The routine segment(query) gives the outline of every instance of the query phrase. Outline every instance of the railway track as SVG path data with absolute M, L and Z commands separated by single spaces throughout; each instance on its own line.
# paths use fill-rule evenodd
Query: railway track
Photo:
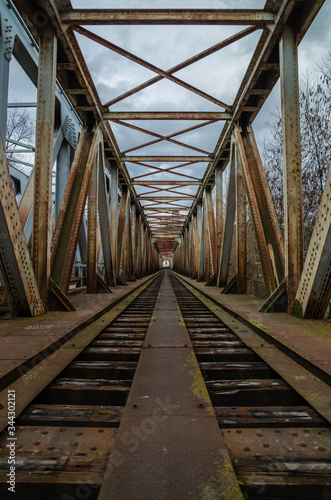
M 222 321 L 172 274 L 171 279 L 178 303 L 191 339 L 195 353 L 229 453 L 245 498 L 250 499 L 258 498 L 272 500 L 289 498 L 299 500 L 318 500 L 331 498 L 331 435 L 330 424 L 274 370 L 238 337 L 230 327 Z
M 7 476 L 8 470 L 8 433 L 3 431 L 0 441 L 0 497 L 4 499 L 9 498 L 42 500 L 97 499 L 99 491 L 117 429 L 119 425 L 153 311 L 162 278 L 161 274 L 108 326 L 34 399 L 16 421 L 16 483 L 15 496 L 8 492 Z
M 329 422 L 280 376 L 277 372 L 237 335 L 227 322 L 223 321 L 182 283 L 173 273 L 169 273 L 178 304 L 191 340 L 224 440 L 245 499 L 268 499 L 325 500 L 331 498 L 331 434 Z M 103 329 L 65 369 L 44 388 L 17 419 L 16 438 L 16 497 L 8 496 L 8 434 L 5 430 L 0 437 L 0 497 L 7 498 L 50 500 L 97 499 L 107 465 L 151 319 L 164 273 L 162 272 L 128 307 Z M 153 384 L 153 373 L 149 376 Z

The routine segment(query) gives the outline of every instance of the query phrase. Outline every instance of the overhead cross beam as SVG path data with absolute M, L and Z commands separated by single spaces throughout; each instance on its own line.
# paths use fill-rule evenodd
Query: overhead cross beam
M 236 34 L 231 36 L 219 43 L 201 52 L 181 63 L 166 71 L 170 75 L 175 73 L 199 61 L 223 48 L 224 48 L 257 30 L 257 26 L 251 26 L 241 31 Z M 137 86 L 130 90 L 125 92 L 119 96 L 105 103 L 107 107 L 119 102 L 136 93 L 160 81 L 164 78 L 161 74 Z
M 62 13 L 61 22 L 74 26 L 81 25 L 110 25 L 114 24 L 137 25 L 169 24 L 174 25 L 249 25 L 253 24 L 260 26 L 274 22 L 275 14 L 258 9 L 154 9 L 145 9 L 141 10 L 133 9 L 77 9 Z
M 215 98 L 178 78 L 152 64 L 122 48 L 118 46 L 113 43 L 108 41 L 84 28 L 78 26 L 73 28 L 79 33 L 107 48 L 140 65 L 152 71 L 176 84 L 181 86 L 190 91 L 204 98 L 225 109 L 230 109 L 227 105 Z
M 225 112 L 217 112 L 195 111 L 191 112 L 183 111 L 184 112 L 176 111 L 169 112 L 150 111 L 146 112 L 136 111 L 123 111 L 121 112 L 107 112 L 103 114 L 103 119 L 112 121 L 119 120 L 211 120 L 215 121 L 224 120 L 231 120 L 232 116 L 231 113 Z
M 133 151 L 164 141 L 170 142 L 177 145 L 208 155 L 209 153 L 196 147 L 172 139 L 173 137 L 184 134 L 203 127 L 215 121 L 209 120 L 203 123 L 184 129 L 172 134 L 165 136 L 137 126 L 135 125 L 118 120 L 112 120 L 118 124 L 132 129 L 158 138 L 157 140 L 151 141 L 147 143 L 139 145 L 123 151 L 123 155 Z

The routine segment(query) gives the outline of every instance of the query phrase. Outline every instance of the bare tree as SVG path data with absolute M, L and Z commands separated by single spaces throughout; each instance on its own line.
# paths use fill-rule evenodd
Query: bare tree
M 28 145 L 33 145 L 35 140 L 35 127 L 34 118 L 29 110 L 20 108 L 9 108 L 7 118 L 6 143 L 7 157 L 18 169 L 23 171 L 28 176 L 31 172 L 31 168 L 14 162 L 18 160 L 30 163 L 29 162 L 33 161 L 33 152 L 23 154 L 15 152 L 18 150 L 22 150 L 23 146 L 19 144 L 16 144 L 16 142 Z
M 319 75 L 314 79 L 309 73 L 304 77 L 300 90 L 300 114 L 302 165 L 303 207 L 304 241 L 305 250 L 307 250 L 317 213 L 326 178 L 331 157 L 330 145 L 331 133 L 331 60 L 326 60 L 319 68 Z M 283 199 L 283 168 L 282 145 L 282 124 L 280 112 L 278 108 L 271 115 L 271 120 L 268 124 L 271 132 L 271 138 L 266 140 L 263 145 L 263 156 L 266 171 L 281 228 L 283 229 L 284 222 Z

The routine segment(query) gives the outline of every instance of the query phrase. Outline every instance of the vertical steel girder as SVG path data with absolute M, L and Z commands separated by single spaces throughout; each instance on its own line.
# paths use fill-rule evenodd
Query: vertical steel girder
M 284 257 L 283 242 L 267 180 L 251 127 L 242 129 L 236 125 L 235 131 L 236 145 L 240 159 L 242 171 L 249 203 L 260 255 L 266 289 L 269 295 L 275 290 L 284 278 Z
M 99 152 L 98 150 L 96 156 L 92 170 L 88 194 L 88 218 L 87 225 L 88 229 L 87 248 L 87 293 L 97 293 L 97 233 L 98 211 L 98 201 L 99 169 Z
M 116 273 L 117 275 L 121 274 L 122 253 L 124 240 L 124 235 L 126 223 L 126 215 L 129 197 L 128 196 L 128 188 L 125 186 L 123 186 L 121 196 L 118 223 L 118 244 L 117 242 L 118 248 L 117 256 Z
M 199 280 L 203 280 L 204 274 L 204 254 L 205 250 L 204 229 L 204 224 L 203 209 L 202 202 L 200 202 L 197 206 L 197 220 L 198 232 L 199 242 L 198 255 L 199 259 L 198 270 L 198 278 Z
M 211 255 L 212 259 L 211 258 L 213 269 L 213 274 L 217 272 L 217 266 L 216 243 L 216 236 L 215 221 L 213 204 L 212 199 L 212 192 L 210 187 L 207 187 L 205 192 L 206 200 L 206 206 L 207 214 L 206 212 L 208 223 L 208 230 L 210 250 Z
M 52 180 L 55 101 L 57 43 L 52 26 L 48 24 L 40 30 L 38 70 L 37 105 L 34 181 L 33 225 L 32 234 L 32 260 L 39 291 L 45 307 L 47 307 L 49 286 L 50 268 L 51 215 L 52 203 L 52 195 L 51 186 Z
M 136 277 L 137 271 L 137 244 L 136 231 L 137 221 L 136 206 L 135 204 L 131 202 L 131 208 L 130 206 L 131 216 L 131 232 L 132 244 L 131 242 L 132 250 L 131 258 L 132 262 L 132 273 L 133 277 Z
M 291 313 L 299 317 L 308 318 L 323 319 L 330 301 L 331 295 L 331 165 L 330 165 L 326 182 L 321 200 L 319 209 L 307 254 L 302 275 L 300 281 L 294 304 Z
M 0 73 L 1 77 L 0 86 L 0 134 L 5 140 L 6 136 L 7 112 L 8 93 L 9 77 L 9 59 L 11 58 L 6 56 L 5 37 L 0 35 Z M 1 25 L 4 22 L 0 15 L 0 34 L 4 29 L 4 25 Z
M 220 258 L 222 242 L 223 240 L 224 227 L 223 190 L 223 172 L 221 166 L 217 165 L 215 169 L 215 193 L 216 225 L 216 248 L 217 268 L 214 273 L 218 274 L 220 263 L 219 258 Z
M 103 146 L 101 143 L 99 146 L 99 195 L 98 199 L 99 217 L 99 223 L 101 235 L 102 248 L 105 272 L 105 281 L 107 285 L 111 285 L 113 282 L 114 273 L 113 272 L 111 248 L 111 236 L 109 214 L 108 200 L 105 171 L 104 150 Z
M 111 191 L 110 200 L 110 209 L 111 241 L 111 250 L 113 262 L 113 266 L 114 286 L 117 284 L 116 280 L 117 276 L 118 242 L 118 184 L 119 170 L 118 166 L 115 162 L 111 162 L 111 180 L 110 193 Z
M 241 167 L 237 151 L 235 153 L 236 177 L 236 264 L 237 286 L 237 293 L 242 294 L 247 292 L 246 269 L 247 265 L 246 244 L 246 195 L 243 178 Z
M 55 204 L 55 219 L 59 212 L 61 205 L 66 186 L 67 180 L 69 176 L 71 160 L 71 147 L 67 141 L 64 139 L 60 148 L 59 153 L 57 157 L 56 174 Z
M 58 287 L 62 290 L 64 294 L 68 293 L 73 265 L 85 209 L 92 170 L 95 162 L 96 155 L 102 136 L 99 126 L 96 126 L 93 133 L 84 128 L 82 130 L 71 168 L 70 173 L 61 207 L 56 224 L 53 237 L 52 254 L 52 266 L 51 277 Z
M 211 248 L 209 234 L 209 227 L 208 215 L 207 200 L 206 189 L 203 195 L 203 209 L 204 229 L 203 233 L 204 243 L 204 281 L 208 281 L 210 278 L 210 264 L 211 260 L 210 258 Z
M 235 215 L 236 187 L 235 176 L 235 147 L 232 143 L 229 167 L 229 178 L 227 196 L 224 230 L 224 236 L 222 241 L 219 266 L 217 280 L 217 286 L 225 287 L 227 283 L 229 265 L 230 263 L 230 258 L 233 234 Z
M 141 249 L 141 230 L 142 216 L 140 212 L 137 219 L 136 218 L 135 231 L 135 238 L 136 258 L 136 275 L 137 277 L 141 277 L 142 270 L 141 261 L 142 252 Z
M 0 270 L 1 280 L 4 287 L 5 297 L 12 314 L 23 316 L 35 316 L 44 313 L 44 307 L 39 292 L 23 230 L 16 201 L 14 190 L 7 163 L 4 146 L 0 134 Z
M 280 41 L 280 68 L 282 115 L 283 153 L 284 185 L 284 219 L 285 251 L 285 277 L 287 281 L 288 311 L 291 311 L 296 294 L 303 266 L 303 224 L 302 201 L 301 154 L 300 131 L 299 93 L 298 76 L 298 66 L 296 37 L 292 27 L 285 25 Z
M 197 215 L 193 214 L 193 232 L 194 236 L 193 241 L 193 277 L 197 277 L 198 273 L 199 261 L 199 250 L 198 252 L 199 246 L 199 237 L 198 230 Z

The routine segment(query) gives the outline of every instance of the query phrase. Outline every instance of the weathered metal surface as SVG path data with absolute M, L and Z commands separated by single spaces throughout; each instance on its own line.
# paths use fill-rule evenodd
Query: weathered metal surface
M 235 214 L 235 191 L 236 187 L 235 180 L 235 148 L 233 144 L 231 148 L 230 168 L 228 186 L 226 205 L 226 209 L 224 228 L 224 236 L 222 240 L 221 251 L 219 259 L 220 259 L 218 268 L 217 285 L 223 287 L 227 284 L 228 272 L 230 260 L 230 255 L 233 235 Z
M 68 424 L 77 426 L 82 425 L 88 425 L 88 427 L 118 427 L 123 412 L 123 408 L 119 406 L 74 405 L 41 404 L 34 404 L 29 406 L 28 410 L 24 411 L 21 415 L 18 423 L 24 421 L 24 425 L 56 425 L 63 426 Z
M 246 276 L 247 272 L 246 265 L 247 260 L 246 237 L 246 195 L 241 167 L 239 161 L 237 150 L 235 154 L 236 178 L 236 264 L 237 286 L 237 293 L 247 293 L 247 287 Z
M 284 278 L 284 245 L 278 222 L 263 166 L 256 145 L 253 133 L 252 128 L 241 130 L 237 126 L 235 130 L 236 139 L 236 143 L 240 159 L 247 195 L 249 202 L 263 270 L 266 288 L 269 294 L 273 292 Z
M 253 318 L 251 323 L 253 331 L 246 327 L 250 320 L 242 324 L 229 313 L 229 309 L 219 302 L 219 293 L 211 295 L 212 301 L 205 296 L 210 294 L 210 289 L 202 294 L 198 290 L 181 278 L 177 277 L 182 284 L 198 298 L 226 325 L 234 330 L 236 334 L 251 349 L 219 349 L 207 348 L 195 350 L 199 362 L 207 362 L 216 361 L 227 362 L 232 361 L 245 363 L 262 359 L 280 376 L 322 416 L 331 423 L 331 415 L 329 403 L 330 395 L 330 387 L 324 380 L 322 371 L 314 373 L 315 366 L 307 364 L 309 360 L 308 352 L 311 353 L 312 349 L 302 346 L 300 351 L 305 354 L 305 358 L 293 352 L 294 348 L 297 352 L 300 344 L 298 340 L 289 348 L 285 345 L 278 342 L 274 336 L 278 338 L 277 331 L 277 323 L 275 323 L 275 332 L 272 332 L 271 323 L 264 337 L 254 332 L 254 327 L 258 325 L 262 328 L 263 324 Z M 287 319 L 285 326 L 279 325 L 280 331 L 285 328 L 286 336 L 293 328 Z M 329 345 L 324 342 L 324 352 L 329 352 Z M 300 326 L 297 334 L 300 339 Z M 238 318 L 242 320 L 241 316 L 235 313 Z M 304 341 L 308 341 L 306 334 Z M 329 367 L 325 366 L 326 372 Z M 217 301 L 221 307 L 217 306 Z M 270 328 L 270 334 L 267 333 Z M 325 381 L 330 383 L 329 379 Z
M 246 494 L 254 495 L 263 493 L 267 497 L 284 498 L 289 495 L 293 498 L 327 498 L 330 494 L 330 473 L 331 467 L 330 429 L 323 428 L 309 428 L 305 427 L 292 429 L 270 429 L 266 428 L 256 429 L 240 429 L 240 441 L 236 430 L 227 430 L 223 435 L 234 462 L 234 466 L 239 479 L 243 485 L 243 490 Z
M 284 177 L 284 228 L 285 250 L 285 277 L 287 281 L 288 313 L 291 311 L 296 295 L 303 266 L 303 220 L 302 197 L 301 155 L 300 134 L 299 88 L 298 75 L 298 67 L 296 39 L 296 34 L 290 26 L 286 24 L 280 39 L 280 62 L 281 84 L 282 110 L 283 153 Z
M 246 427 L 253 428 L 266 428 L 271 427 L 279 429 L 281 427 L 301 427 L 305 425 L 317 427 L 325 425 L 326 421 L 316 412 L 308 406 L 278 407 L 273 404 L 272 406 L 256 407 L 252 406 L 236 407 L 215 407 L 215 412 L 217 416 L 219 424 L 221 428 L 232 428 L 237 427 L 242 428 Z
M 52 256 L 52 267 L 51 276 L 54 281 L 62 290 L 66 295 L 69 288 L 72 269 L 74 263 L 77 245 L 89 187 L 91 174 L 95 161 L 97 150 L 101 139 L 99 126 L 96 127 L 93 137 L 91 131 L 83 130 L 76 150 L 65 193 L 53 235 Z
M 35 163 L 34 172 L 34 192 L 32 238 L 32 262 L 40 295 L 46 309 L 48 305 L 48 281 L 51 271 L 50 261 L 51 229 L 52 189 L 51 191 L 53 160 L 53 148 L 55 105 L 56 65 L 57 49 L 57 40 L 52 26 L 47 25 L 40 29 L 39 38 L 39 52 L 37 98 L 36 129 Z
M 320 205 L 305 262 L 294 304 L 291 313 L 299 317 L 323 319 L 330 301 L 331 295 L 331 191 L 331 166 L 329 166 L 329 170 L 320 204 Z
M 104 329 L 106 324 L 114 320 L 155 278 L 153 275 L 152 279 L 148 279 L 141 285 L 126 293 L 119 295 L 119 302 L 113 299 L 113 309 L 106 313 L 109 306 L 109 302 L 103 312 L 105 313 L 102 318 L 97 319 L 100 315 L 100 307 L 95 309 L 94 320 L 93 324 L 86 326 L 91 320 L 91 314 L 83 315 L 83 321 L 80 327 L 86 327 L 78 332 L 77 323 L 71 318 L 68 325 L 62 320 L 55 322 L 53 316 L 51 322 L 41 319 L 36 321 L 35 325 L 27 325 L 26 333 L 31 337 L 30 342 L 36 348 L 27 350 L 19 334 L 18 339 L 23 351 L 18 368 L 14 373 L 7 371 L 15 369 L 17 362 L 14 363 L 10 360 L 17 359 L 18 353 L 14 358 L 13 351 L 13 345 L 9 354 L 6 373 L 10 375 L 11 386 L 16 392 L 16 415 L 18 416 L 31 401 L 76 357 L 80 354 L 89 343 Z M 0 430 L 4 429 L 8 423 L 7 409 L 5 405 L 0 410 Z M 7 389 L 0 391 L 0 401 L 7 401 Z M 40 331 L 44 333 L 45 349 L 41 350 L 41 344 Z M 49 341 L 50 334 L 45 336 L 44 332 L 52 332 L 54 328 L 56 333 Z M 31 334 L 36 329 L 38 334 L 33 342 Z M 74 332 L 74 339 L 70 332 Z M 93 301 L 95 308 L 95 299 Z
M 0 268 L 1 280 L 5 288 L 3 289 L 8 304 L 12 313 L 19 315 L 35 316 L 43 313 L 44 309 L 33 268 L 22 226 L 11 179 L 7 163 L 3 142 L 0 135 L 0 251 Z
M 155 323 L 150 326 L 117 437 L 113 453 L 122 458 L 118 461 L 110 459 L 99 496 L 101 500 L 111 497 L 118 498 L 154 499 L 161 495 L 167 498 L 187 498 L 191 495 L 201 495 L 206 488 L 226 498 L 242 498 L 229 458 L 225 449 L 198 365 L 191 348 L 180 344 L 172 331 L 178 332 L 180 313 L 173 309 L 173 296 L 167 275 L 160 291 L 158 302 L 162 309 L 154 309 L 153 315 L 156 319 Z M 156 328 L 157 321 L 164 324 L 165 318 L 169 333 L 164 339 L 162 327 Z M 180 337 L 189 342 L 187 331 L 182 323 Z M 152 346 L 148 346 L 149 338 Z
M 103 258 L 105 269 L 105 280 L 108 285 L 112 284 L 114 275 L 113 268 L 113 263 L 111 247 L 111 241 L 110 218 L 108 197 L 105 172 L 104 148 L 102 144 L 99 145 L 99 175 L 98 204 L 100 227 L 102 246 Z
M 97 238 L 98 216 L 98 202 L 99 180 L 99 159 L 100 149 L 99 146 L 95 156 L 94 165 L 92 169 L 88 193 L 88 205 L 87 228 L 88 237 L 87 238 L 87 278 L 86 282 L 87 288 L 87 293 L 97 293 L 97 263 L 98 259 L 97 250 Z
M 206 112 L 194 111 L 188 112 L 184 111 L 180 112 L 180 111 L 159 112 L 155 111 L 151 112 L 136 111 L 128 112 L 117 112 L 107 112 L 103 114 L 103 119 L 106 120 L 176 120 L 211 120 L 215 121 L 222 120 L 231 120 L 232 116 L 230 113 L 222 112 Z
M 233 24 L 237 25 L 244 24 L 250 25 L 255 24 L 262 25 L 266 23 L 273 23 L 275 16 L 272 12 L 260 9 L 178 9 L 155 9 L 151 10 L 147 9 L 142 10 L 132 9 L 98 9 L 100 10 L 86 9 L 82 10 L 77 9 L 62 13 L 61 22 L 73 25 L 81 24 L 86 25 L 93 24 L 100 24 L 104 25 L 113 24 L 211 24 Z
M 126 218 L 126 214 L 128 209 L 128 191 L 126 187 L 122 188 L 121 196 L 119 212 L 118 218 L 117 235 L 118 242 L 117 243 L 117 250 L 116 271 L 117 276 L 120 274 L 120 270 L 122 259 L 122 250 L 124 235 Z

